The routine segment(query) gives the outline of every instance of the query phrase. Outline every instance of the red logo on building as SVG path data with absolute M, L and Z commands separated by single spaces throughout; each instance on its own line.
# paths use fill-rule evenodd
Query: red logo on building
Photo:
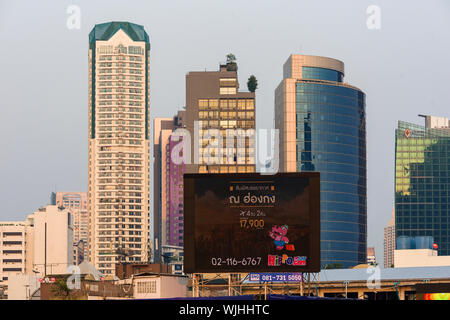
M 406 138 L 409 138 L 411 136 L 411 132 L 409 128 L 405 129 L 404 133 Z

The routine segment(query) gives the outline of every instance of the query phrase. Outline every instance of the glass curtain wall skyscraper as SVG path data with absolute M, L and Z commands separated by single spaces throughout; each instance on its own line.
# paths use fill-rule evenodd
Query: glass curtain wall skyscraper
M 88 192 L 89 229 L 89 260 L 102 274 L 115 274 L 115 264 L 122 262 L 132 263 L 149 261 L 149 96 L 149 61 L 150 45 L 148 35 L 142 26 L 127 22 L 111 22 L 96 25 L 89 35 L 89 160 Z
M 420 236 L 432 236 L 438 247 L 438 255 L 450 255 L 450 201 L 450 123 L 448 119 L 431 116 L 425 116 L 425 126 L 399 121 L 395 134 L 395 221 L 396 237 L 403 236 L 415 237 Z
M 367 247 L 366 144 L 366 128 L 365 95 L 360 89 L 343 82 L 344 74 L 344 64 L 338 60 L 324 57 L 301 55 L 291 55 L 283 66 L 283 80 L 275 91 L 275 127 L 279 130 L 280 142 L 280 172 L 292 172 L 319 171 L 321 176 L 321 267 L 349 267 L 366 263 Z

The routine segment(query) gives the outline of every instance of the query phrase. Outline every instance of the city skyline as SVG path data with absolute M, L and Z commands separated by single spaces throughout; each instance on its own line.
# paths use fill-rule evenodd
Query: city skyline
M 281 77 L 280 66 L 292 52 L 333 57 L 346 62 L 349 83 L 355 83 L 367 94 L 368 202 L 368 246 L 377 246 L 376 252 L 381 252 L 384 226 L 389 219 L 393 207 L 394 129 L 398 119 L 416 122 L 417 113 L 426 113 L 447 118 L 450 100 L 445 84 L 447 66 L 450 65 L 450 48 L 446 42 L 450 21 L 444 19 L 450 11 L 449 3 L 441 2 L 419 6 L 405 2 L 395 5 L 381 0 L 378 4 L 382 11 L 382 25 L 380 30 L 368 30 L 366 24 L 368 2 L 353 6 L 344 5 L 348 18 L 344 23 L 341 17 L 331 15 L 338 5 L 331 2 L 325 8 L 312 4 L 296 5 L 296 12 L 282 12 L 287 16 L 295 17 L 295 21 L 280 25 L 281 13 L 272 19 L 271 30 L 263 24 L 276 4 L 265 2 L 256 8 L 243 6 L 230 11 L 238 20 L 234 35 L 229 37 L 223 16 L 210 30 L 202 30 L 201 25 L 215 20 L 207 14 L 187 28 L 191 35 L 185 39 L 173 29 L 165 28 L 171 20 L 181 16 L 187 5 L 180 4 L 172 13 L 164 4 L 146 5 L 141 9 L 160 8 L 166 9 L 160 17 L 154 12 L 108 8 L 104 11 L 100 4 L 93 5 L 80 1 L 81 15 L 81 30 L 68 30 L 66 26 L 66 3 L 50 7 L 48 1 L 41 4 L 27 4 L 28 12 L 23 9 L 24 4 L 1 4 L 0 39 L 7 48 L 21 48 L 18 40 L 27 37 L 33 49 L 33 59 L 27 56 L 27 50 L 7 50 L 1 66 L 10 77 L 2 79 L 0 92 L 4 98 L 2 111 L 10 121 L 2 127 L 2 134 L 12 137 L 1 144 L 6 156 L 2 158 L 2 183 L 0 187 L 4 204 L 1 220 L 19 220 L 46 203 L 50 192 L 64 190 L 87 191 L 87 111 L 87 67 L 86 63 L 87 35 L 95 24 L 114 20 L 127 21 L 143 25 L 153 40 L 152 52 L 151 119 L 160 116 L 171 116 L 184 102 L 184 74 L 192 70 L 215 69 L 217 62 L 231 51 L 237 56 L 241 86 L 245 83 L 249 75 L 255 73 L 260 87 L 256 92 L 257 106 L 257 127 L 273 128 L 273 92 Z M 202 9 L 204 14 L 213 8 L 207 2 L 194 2 L 187 8 Z M 328 25 L 335 25 L 335 30 L 326 29 L 313 30 L 324 16 L 329 19 Z M 204 43 L 199 39 L 209 39 L 215 31 L 222 37 L 222 42 Z M 415 21 L 428 14 L 434 14 L 427 24 L 416 25 Z M 29 97 L 20 96 L 18 87 L 31 91 Z M 31 13 L 49 11 L 49 20 Z M 416 84 L 416 75 L 429 79 L 425 83 Z M 169 97 L 165 87 L 180 94 Z M 229 3 L 218 3 L 218 10 L 229 7 Z M 283 41 L 276 37 L 282 30 L 287 38 Z M 32 164 L 23 161 L 31 157 L 39 159 Z M 25 193 L 27 201 L 18 204 L 19 193 L 22 199 Z M 271 50 L 262 50 L 269 43 L 275 46 Z M 337 33 L 342 33 L 343 42 L 336 40 Z M 240 31 L 253 30 L 254 37 Z M 54 57 L 55 53 L 65 58 L 59 60 Z M 172 43 L 164 43 L 166 38 L 173 39 Z M 183 46 L 189 42 L 194 43 L 193 47 Z M 13 21 L 20 14 L 24 19 Z M 426 61 L 432 66 L 415 62 Z M 56 35 L 64 38 L 54 41 Z M 306 14 L 311 15 L 300 22 Z

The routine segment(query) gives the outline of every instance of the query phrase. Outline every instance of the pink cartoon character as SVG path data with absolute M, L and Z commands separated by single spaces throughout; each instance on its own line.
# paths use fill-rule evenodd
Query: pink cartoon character
M 269 236 L 273 239 L 277 250 L 281 250 L 284 248 L 285 244 L 289 243 L 289 239 L 286 236 L 288 230 L 288 226 L 287 225 L 277 226 L 279 225 L 275 225 L 272 227 L 272 231 L 269 232 Z

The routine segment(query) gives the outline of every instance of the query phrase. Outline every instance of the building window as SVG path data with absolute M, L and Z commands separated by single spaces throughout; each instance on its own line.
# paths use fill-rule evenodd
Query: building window
M 236 79 L 234 78 L 222 78 L 218 81 L 220 82 L 220 87 L 236 87 Z
M 156 293 L 156 280 L 152 280 L 154 281 L 142 282 L 138 282 L 137 285 L 137 290 L 139 294 L 154 293 Z
M 234 87 L 221 87 L 220 90 L 220 94 L 223 95 L 232 94 L 236 94 L 236 88 Z
M 206 110 L 208 107 L 208 100 L 204 99 L 200 99 L 199 102 L 199 110 Z

